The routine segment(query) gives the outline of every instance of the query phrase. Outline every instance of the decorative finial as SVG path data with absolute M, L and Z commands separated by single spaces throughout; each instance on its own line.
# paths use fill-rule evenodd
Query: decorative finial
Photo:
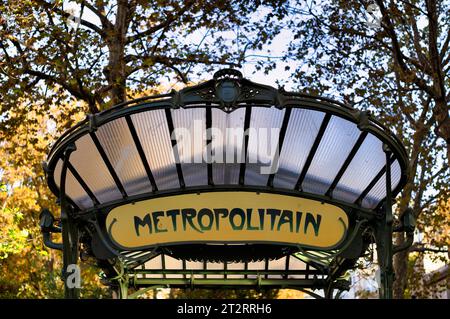
M 232 69 L 224 69 L 219 71 L 214 74 L 214 79 L 216 83 L 215 87 L 216 95 L 220 100 L 223 108 L 227 111 L 233 108 L 236 104 L 241 92 L 241 86 L 240 82 L 242 79 L 242 74 L 240 71 Z

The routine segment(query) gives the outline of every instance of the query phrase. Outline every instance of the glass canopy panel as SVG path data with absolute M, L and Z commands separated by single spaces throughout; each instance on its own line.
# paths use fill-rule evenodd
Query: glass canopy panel
M 240 168 L 240 161 L 242 150 L 244 133 L 243 129 L 245 116 L 245 108 L 239 108 L 230 113 L 227 113 L 219 109 L 213 108 L 212 111 L 212 143 L 213 167 L 213 179 L 215 184 L 238 184 Z
M 362 206 L 366 208 L 375 208 L 386 196 L 386 174 L 384 174 L 362 201 Z M 391 165 L 391 186 L 394 190 L 400 181 L 401 177 L 401 169 L 399 164 L 396 159 Z
M 306 270 L 306 263 L 293 256 L 291 256 L 289 260 L 289 267 L 290 269 L 301 270 Z M 306 275 L 302 275 L 296 274 L 294 275 L 289 275 L 288 278 L 291 279 L 304 279 Z M 310 267 L 309 269 L 315 270 L 314 268 Z
M 287 262 L 289 262 L 286 257 L 282 257 L 282 258 L 268 261 L 270 262 L 268 266 L 270 270 L 287 270 L 285 269 L 289 267 L 289 264 L 286 265 Z M 283 278 L 282 275 L 268 275 L 267 277 L 270 279 L 281 279 Z
M 95 134 L 109 161 L 128 195 L 142 194 L 151 190 L 151 183 L 141 160 L 147 161 L 159 190 L 176 189 L 180 187 L 175 156 L 166 115 L 170 111 L 156 108 L 129 115 L 144 153 L 144 159 L 139 154 L 135 139 L 125 117 L 119 118 L 99 126 L 95 133 L 79 136 L 76 142 L 77 150 L 72 153 L 70 161 L 76 171 L 101 203 L 123 198 L 90 134 Z M 293 107 L 287 127 L 282 149 L 278 150 L 279 135 L 286 109 L 253 105 L 251 109 L 249 136 L 246 158 L 245 185 L 267 186 L 268 176 L 274 172 L 273 186 L 277 188 L 293 189 L 309 155 L 324 118 L 325 112 Z M 361 134 L 355 123 L 332 115 L 304 178 L 302 188 L 305 192 L 323 195 L 328 189 Z M 180 158 L 181 170 L 186 186 L 208 186 L 208 170 L 205 156 L 206 141 L 206 105 L 198 105 L 191 108 L 170 109 L 175 132 L 176 150 Z M 243 132 L 246 108 L 241 106 L 230 113 L 211 107 L 212 140 L 211 145 L 213 157 L 212 174 L 215 185 L 238 184 L 243 143 Z M 367 187 L 385 164 L 385 154 L 382 149 L 382 141 L 369 133 L 335 187 L 331 197 L 352 204 Z M 69 173 L 67 193 L 81 209 L 92 207 L 91 200 L 75 177 Z M 385 197 L 384 174 L 363 199 L 362 205 L 366 208 L 374 208 Z M 398 160 L 392 166 L 392 184 L 394 188 L 400 183 L 401 169 Z M 279 167 L 275 170 L 271 167 L 276 151 L 281 151 L 278 163 Z M 57 164 L 54 172 L 55 182 L 59 184 L 61 164 Z
M 266 185 L 271 171 L 272 161 L 278 150 L 278 144 L 282 122 L 284 117 L 285 109 L 281 110 L 274 107 L 269 108 L 261 107 L 253 107 L 250 122 L 248 146 L 246 163 L 245 180 L 245 185 L 257 185 L 262 186 Z
M 133 123 L 143 149 L 156 183 L 159 190 L 171 189 L 180 187 L 177 175 L 175 160 L 171 143 L 170 134 L 164 110 L 158 109 L 131 115 Z
M 76 151 L 73 152 L 70 157 L 70 162 L 81 177 L 94 194 L 100 203 L 104 203 L 110 201 L 122 198 L 122 196 L 108 170 L 91 137 L 87 134 L 76 141 Z
M 291 270 L 306 270 L 306 263 L 290 255 L 289 258 L 284 257 L 266 262 L 265 260 L 260 261 L 248 262 L 247 265 L 243 262 L 227 262 L 225 267 L 225 262 L 211 262 L 193 261 L 187 260 L 185 263 L 186 267 L 185 269 L 187 278 L 191 277 L 190 271 L 213 270 L 219 271 L 225 273 L 208 274 L 194 274 L 194 278 L 205 278 L 224 279 L 226 271 L 239 271 L 237 270 L 245 271 L 246 267 L 249 271 L 255 270 L 264 271 L 268 265 L 267 271 L 276 270 L 280 271 Z M 151 259 L 145 263 L 142 269 L 159 271 L 164 270 L 182 270 L 183 261 L 166 255 L 162 254 Z M 226 274 L 226 278 L 242 279 L 245 278 L 245 274 Z M 150 278 L 164 278 L 164 274 L 147 274 L 139 276 Z M 171 274 L 167 273 L 165 278 L 184 278 L 183 274 Z M 266 275 L 264 277 L 275 279 L 283 279 L 282 275 L 276 274 Z M 289 278 L 293 278 L 300 279 L 305 278 L 305 275 L 298 274 L 296 275 L 289 275 Z M 257 278 L 257 274 L 248 274 L 247 277 L 251 279 Z M 309 270 L 316 271 L 311 266 Z M 135 270 L 139 273 L 139 268 Z
M 162 256 L 161 254 L 149 260 L 145 263 L 145 269 L 150 270 L 159 270 L 164 269 L 163 265 Z M 163 275 L 161 274 L 146 274 L 145 276 L 148 278 L 163 278 Z
M 311 163 L 302 185 L 303 190 L 307 192 L 323 195 L 328 189 L 353 147 L 361 132 L 354 123 L 338 117 L 332 116 Z
M 237 270 L 244 271 L 245 269 L 245 263 L 227 263 L 227 269 L 230 270 Z M 227 276 L 227 278 L 234 279 L 241 279 L 246 277 L 243 275 L 239 275 L 231 274 Z
M 280 155 L 278 170 L 274 178 L 274 186 L 284 188 L 293 189 L 296 184 L 307 157 L 316 137 L 324 117 L 324 113 L 305 109 L 293 108 L 291 114 L 283 144 Z
M 382 149 L 382 142 L 372 134 L 369 133 L 345 172 L 336 187 L 331 197 L 348 202 L 354 202 L 384 166 L 386 162 L 385 154 Z
M 82 209 L 89 208 L 93 206 L 93 202 L 69 170 L 67 170 L 66 179 L 66 195 L 71 199 Z M 60 179 L 62 167 L 62 160 L 58 160 L 54 173 L 55 181 L 56 185 L 60 188 Z
M 248 270 L 264 270 L 266 265 L 266 263 L 263 259 L 262 261 L 259 261 L 249 262 L 247 266 Z M 249 277 L 247 278 L 253 279 L 257 278 L 257 275 L 251 274 L 247 276 Z
M 223 262 L 210 262 L 208 263 L 207 264 L 207 269 L 210 270 L 217 270 L 224 271 L 225 269 L 225 263 Z M 222 274 L 210 274 L 205 277 L 208 278 L 219 279 L 224 278 L 224 275 Z
M 152 191 L 151 184 L 140 157 L 127 124 L 125 118 L 120 118 L 116 120 L 109 122 L 98 128 L 96 134 L 107 156 L 124 187 L 127 195 L 135 195 Z
M 177 141 L 177 148 L 178 152 L 184 179 L 186 186 L 194 186 L 207 185 L 207 165 L 204 157 L 206 150 L 206 110 L 203 108 L 192 108 L 188 109 L 180 109 L 172 110 L 172 116 L 174 127 L 174 136 Z
M 172 257 L 167 255 L 163 255 L 164 261 L 164 262 L 166 269 L 182 270 L 183 264 L 182 260 L 176 259 Z M 169 274 L 168 273 L 167 278 L 183 278 L 183 275 L 181 274 Z
M 186 269 L 193 270 L 200 270 L 205 269 L 205 266 L 203 262 L 195 261 L 186 261 Z M 195 278 L 204 278 L 204 275 L 195 274 L 194 277 Z

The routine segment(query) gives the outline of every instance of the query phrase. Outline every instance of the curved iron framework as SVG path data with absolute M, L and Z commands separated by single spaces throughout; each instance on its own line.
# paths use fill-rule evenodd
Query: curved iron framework
M 237 70 L 223 70 L 216 73 L 213 79 L 202 84 L 166 94 L 151 96 L 124 103 L 97 114 L 92 114 L 62 135 L 51 149 L 45 169 L 50 189 L 58 196 L 61 206 L 61 219 L 63 238 L 62 246 L 51 241 L 50 233 L 62 230 L 54 225 L 54 219 L 48 211 L 42 212 L 41 225 L 46 246 L 64 251 L 64 270 L 70 264 L 76 264 L 80 255 L 94 257 L 104 272 L 104 282 L 115 287 L 120 297 L 136 297 L 140 291 L 128 296 L 128 287 L 143 288 L 142 292 L 155 287 L 222 287 L 227 286 L 249 288 L 268 287 L 293 288 L 305 291 L 317 297 L 310 289 L 323 289 L 327 298 L 332 297 L 334 289 L 341 291 L 349 288 L 349 282 L 343 279 L 346 271 L 354 267 L 358 258 L 365 255 L 372 242 L 377 244 L 382 283 L 381 297 L 391 298 L 393 276 L 392 265 L 392 254 L 399 249 L 392 246 L 393 220 L 391 206 L 394 198 L 405 184 L 408 161 L 406 153 L 399 139 L 366 112 L 359 111 L 350 106 L 326 98 L 279 90 L 244 79 Z M 241 256 L 253 255 L 233 262 L 241 262 L 243 269 L 230 269 L 237 247 L 223 247 L 222 256 L 215 261 L 222 265 L 219 269 L 209 269 L 212 250 L 205 246 L 187 243 L 185 247 L 158 247 L 136 251 L 127 251 L 118 247 L 108 238 L 105 223 L 106 216 L 114 207 L 143 200 L 180 194 L 210 192 L 217 191 L 246 191 L 285 194 L 311 199 L 341 207 L 348 214 L 350 222 L 350 233 L 346 240 L 333 250 L 319 251 L 302 247 L 272 246 L 247 243 Z M 183 174 L 183 169 L 177 160 L 176 169 L 179 188 L 159 189 L 131 117 L 141 112 L 164 110 L 169 131 L 173 133 L 174 127 L 171 110 L 197 108 L 205 109 L 206 129 L 211 128 L 211 110 L 215 108 L 230 113 L 241 108 L 245 109 L 244 131 L 249 128 L 252 106 L 269 107 L 285 110 L 278 145 L 282 149 L 292 110 L 305 109 L 323 112 L 324 117 L 293 190 L 274 186 L 275 173 L 269 175 L 266 185 L 247 185 L 245 180 L 246 162 L 240 164 L 239 177 L 237 184 L 216 185 L 214 181 L 212 163 L 207 163 L 207 183 L 200 186 L 187 186 Z M 333 116 L 355 123 L 361 133 L 324 195 L 304 191 L 302 185 L 329 123 Z M 95 132 L 103 125 L 124 117 L 152 189 L 133 196 L 128 193 Z M 386 163 L 353 202 L 333 198 L 333 191 L 348 168 L 369 133 L 382 141 Z M 102 203 L 69 160 L 76 149 L 76 141 L 86 135 L 90 136 L 117 188 L 121 197 Z M 69 171 L 93 203 L 88 207 L 82 207 L 66 193 L 66 179 Z M 385 175 L 386 196 L 371 208 L 363 206 L 363 199 Z M 395 160 L 399 163 L 401 174 L 395 189 L 391 189 L 391 167 Z M 180 260 L 181 268 L 172 270 L 166 262 L 166 258 Z M 187 266 L 188 259 L 203 263 L 202 267 L 190 270 Z M 66 286 L 66 296 L 70 298 L 77 297 L 78 290 Z M 305 269 L 291 268 L 291 260 L 299 260 L 305 264 Z M 156 269 L 146 269 L 145 265 L 159 258 L 160 266 Z M 397 231 L 413 232 L 413 226 L 404 222 Z M 256 270 L 249 269 L 249 264 L 264 261 L 264 267 Z M 58 162 L 62 163 L 59 176 L 54 176 Z M 249 141 L 246 135 L 243 147 L 247 152 Z M 276 270 L 269 267 L 271 262 L 277 262 Z M 177 150 L 177 142 L 172 140 L 172 149 Z M 157 274 L 160 278 L 147 278 Z M 286 265 L 279 270 L 280 262 Z M 209 136 L 207 144 L 212 143 Z

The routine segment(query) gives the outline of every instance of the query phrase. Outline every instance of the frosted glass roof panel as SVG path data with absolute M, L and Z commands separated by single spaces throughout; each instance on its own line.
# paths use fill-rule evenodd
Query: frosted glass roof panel
M 244 138 L 244 130 L 245 108 L 240 108 L 230 113 L 226 113 L 218 109 L 212 109 L 212 151 L 214 164 L 213 167 L 213 179 L 215 184 L 238 184 L 240 165 L 240 159 L 242 157 L 242 150 Z
M 294 257 L 292 255 L 289 260 L 289 264 L 290 269 L 306 270 L 306 263 Z M 289 278 L 296 279 L 301 279 L 306 277 L 303 275 L 289 275 L 288 279 Z
M 162 255 L 159 255 L 151 259 L 145 263 L 145 269 L 153 270 L 162 269 L 163 269 L 162 265 L 163 267 Z M 147 274 L 146 277 L 151 278 L 163 278 L 163 275 L 161 274 Z
M 186 261 L 186 269 L 199 270 L 204 269 L 204 264 L 203 262 L 193 261 Z M 193 274 L 194 278 L 204 278 L 204 276 L 202 275 L 196 275 L 198 274 L 194 275 Z
M 291 114 L 279 160 L 279 167 L 274 179 L 274 186 L 284 188 L 293 189 L 304 165 L 307 157 L 316 137 L 322 122 L 324 116 L 323 112 L 301 109 L 293 109 Z
M 177 175 L 175 163 L 171 142 L 169 130 L 164 110 L 152 110 L 154 111 L 138 113 L 131 116 L 133 122 L 138 136 L 151 170 L 155 179 L 158 189 L 163 190 L 180 187 L 178 179 L 173 177 Z
M 380 179 L 374 186 L 364 199 L 362 203 L 363 207 L 375 208 L 386 195 L 386 174 L 384 174 Z M 397 160 L 391 164 L 391 184 L 393 190 L 397 186 L 400 179 L 401 171 L 400 166 Z
M 324 195 L 336 178 L 337 183 L 330 195 L 332 199 L 352 204 L 360 197 L 364 208 L 375 208 L 385 196 L 383 168 L 386 160 L 382 146 L 384 141 L 369 131 L 365 139 L 359 139 L 362 133 L 355 123 L 336 114 L 331 115 L 327 127 L 323 126 L 325 115 L 324 111 L 292 107 L 289 118 L 285 118 L 286 108 L 264 107 L 256 105 L 251 106 L 247 149 L 245 149 L 245 136 L 244 132 L 247 107 L 244 105 L 234 110 L 226 111 L 209 106 L 203 106 L 165 110 L 156 108 L 122 116 L 98 125 L 95 130 L 85 132 L 73 140 L 77 148 L 70 157 L 74 172 L 68 175 L 67 194 L 82 209 L 93 207 L 93 201 L 98 200 L 101 204 L 122 199 L 121 184 L 129 197 L 151 192 L 153 181 L 158 191 L 180 190 L 183 180 L 186 187 L 209 187 L 209 176 L 214 185 L 238 185 L 240 172 L 244 169 L 244 186 L 273 187 L 282 190 L 297 191 L 296 186 L 301 173 L 305 173 L 301 188 L 303 192 L 316 195 Z M 395 188 L 400 182 L 403 173 L 397 156 L 392 169 L 392 184 Z M 61 166 L 61 152 L 54 167 L 54 182 L 59 187 Z M 207 123 L 207 107 L 211 107 L 211 122 Z M 208 164 L 208 148 L 211 148 L 212 161 Z M 272 163 L 278 151 L 278 167 Z M 209 136 L 206 131 L 207 124 L 211 126 Z M 96 198 L 89 199 L 89 190 Z M 363 143 L 355 149 L 356 141 Z M 342 176 L 335 178 L 342 168 Z M 269 183 L 269 177 L 273 172 L 273 180 Z M 279 138 L 284 135 L 282 145 Z M 367 187 L 367 195 L 362 194 Z M 349 156 L 354 148 L 355 154 Z
M 89 135 L 84 135 L 75 142 L 76 150 L 71 155 L 70 162 L 84 181 L 89 187 L 101 204 L 102 203 L 111 201 L 122 197 L 115 183 L 99 153 L 92 139 Z
M 88 208 L 92 206 L 93 202 L 78 182 L 70 171 L 67 171 L 66 178 L 66 194 L 81 208 Z M 63 161 L 59 160 L 55 168 L 55 176 L 59 176 L 55 180 L 56 185 L 60 188 L 60 179 L 62 166 L 62 162 Z
M 302 189 L 307 192 L 323 195 L 327 191 L 341 167 L 344 163 L 360 134 L 359 130 L 355 124 L 335 116 L 333 116 L 330 121 L 320 143 L 302 184 Z
M 99 140 L 107 155 L 109 160 L 122 183 L 128 195 L 135 195 L 152 191 L 151 184 L 137 150 L 125 118 L 119 118 L 100 127 L 95 133 Z
M 348 202 L 354 202 L 383 167 L 386 162 L 386 157 L 382 147 L 382 142 L 373 135 L 369 133 L 337 185 L 332 195 L 335 198 Z
M 158 190 L 180 189 L 180 183 L 175 154 L 179 156 L 180 173 L 187 187 L 208 185 L 206 117 L 206 108 L 199 107 L 186 109 L 181 108 L 170 111 L 174 132 L 172 141 L 170 137 L 169 125 L 165 109 L 156 109 L 129 115 L 131 119 L 131 124 L 122 117 L 99 126 L 94 133 L 99 143 L 128 196 L 151 192 L 152 188 L 149 174 L 153 176 Z M 324 119 L 324 112 L 298 108 L 293 108 L 285 129 L 285 135 L 278 162 L 278 167 L 272 167 L 274 155 L 278 151 L 280 132 L 284 118 L 285 109 L 254 106 L 251 111 L 244 185 L 267 186 L 269 174 L 274 173 L 273 185 L 277 188 L 293 190 L 305 165 Z M 320 195 L 325 194 L 349 155 L 361 133 L 355 123 L 333 115 L 320 139 L 301 186 L 304 192 Z M 212 107 L 211 118 L 212 180 L 215 185 L 237 185 L 244 153 L 244 127 L 246 108 L 242 107 L 228 113 Z M 353 157 L 330 197 L 353 204 L 385 165 L 385 154 L 382 149 L 383 142 L 370 132 Z M 74 142 L 78 149 L 72 153 L 70 161 L 76 171 L 100 203 L 117 200 L 123 197 L 90 135 L 84 134 Z M 92 207 L 92 200 L 88 198 L 87 192 L 73 176 L 69 173 L 67 194 L 81 208 Z M 363 199 L 362 207 L 373 208 L 385 197 L 384 174 Z M 392 168 L 392 184 L 395 188 L 401 180 L 401 169 L 397 158 Z M 55 184 L 59 185 L 61 163 L 55 166 Z M 140 156 L 136 140 L 140 144 L 144 156 Z M 147 162 L 150 174 L 144 169 L 143 160 Z M 133 128 L 136 133 L 134 139 L 132 134 Z
M 250 123 L 246 170 L 245 173 L 245 184 L 250 185 L 266 185 L 269 176 L 271 172 L 272 161 L 276 153 L 279 139 L 280 131 L 285 111 L 275 108 L 254 107 L 252 110 Z
M 197 186 L 207 184 L 207 167 L 205 155 L 206 149 L 206 133 L 205 108 L 192 108 L 190 109 L 180 109 L 172 110 L 173 125 L 175 130 L 172 138 L 176 138 L 177 142 L 177 148 L 183 172 L 183 176 L 186 186 Z

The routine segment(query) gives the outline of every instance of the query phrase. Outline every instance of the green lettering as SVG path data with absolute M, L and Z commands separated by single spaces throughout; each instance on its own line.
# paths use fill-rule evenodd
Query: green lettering
M 259 228 L 254 226 L 251 226 L 252 209 L 247 209 L 247 230 L 259 230 Z
M 271 228 L 272 232 L 274 230 L 275 222 L 276 217 L 280 215 L 281 213 L 281 211 L 277 209 L 268 209 L 266 210 L 267 214 L 271 216 Z
M 321 222 L 321 215 L 319 214 L 317 214 L 317 221 L 314 217 L 314 215 L 308 212 L 306 215 L 305 220 L 304 232 L 306 235 L 308 228 L 308 227 L 311 223 L 312 224 L 314 231 L 315 236 L 318 236 L 320 224 Z
M 182 216 L 183 230 L 186 231 L 186 224 L 189 223 L 189 224 L 192 228 L 198 232 L 202 233 L 203 232 L 194 225 L 193 220 L 196 216 L 196 210 L 191 208 L 186 208 L 188 209 L 182 209 L 181 214 Z
M 280 231 L 281 226 L 284 224 L 289 224 L 290 233 L 291 232 L 293 232 L 293 215 L 292 211 L 287 210 L 283 210 L 278 223 L 277 230 Z
M 296 233 L 300 232 L 299 231 L 302 218 L 302 212 L 298 212 L 297 210 L 296 215 Z
M 265 209 L 260 209 L 262 208 L 258 209 L 258 211 L 260 219 L 260 226 L 261 224 L 260 229 L 263 230 L 264 230 L 264 226 L 265 214 Z
M 218 209 L 214 209 L 215 220 L 216 224 L 216 230 L 219 230 L 220 219 L 219 216 L 220 215 L 223 217 L 221 218 L 226 218 L 228 215 L 228 210 L 225 208 L 220 208 Z
M 168 210 L 166 214 L 167 216 L 172 218 L 172 223 L 174 232 L 175 231 L 177 231 L 177 222 L 176 217 L 181 214 L 179 209 L 175 209 L 173 210 Z
M 149 234 L 153 233 L 152 232 L 152 225 L 151 221 L 150 216 L 149 214 L 146 214 L 142 220 L 139 216 L 134 216 L 134 220 L 136 235 L 139 236 L 140 236 L 139 230 L 139 226 L 145 227 L 147 225 L 149 230 Z
M 229 217 L 230 223 L 234 231 L 235 230 L 242 230 L 244 226 L 245 222 L 245 213 L 242 209 L 238 208 L 233 208 L 235 209 L 232 209 L 229 215 Z M 235 217 L 237 216 L 240 216 L 241 220 L 240 224 L 238 225 L 236 225 L 235 221 Z
M 202 231 L 211 230 L 214 218 L 213 213 L 210 209 L 204 208 L 199 211 L 197 216 L 199 225 Z M 207 225 L 203 224 L 203 217 L 204 217 L 207 216 L 209 220 L 209 222 Z
M 164 216 L 164 212 L 162 211 L 156 211 L 158 212 L 153 212 L 152 215 L 153 222 L 155 229 L 155 233 L 166 232 L 167 232 L 167 229 L 161 229 L 158 227 L 159 219 L 160 217 Z

